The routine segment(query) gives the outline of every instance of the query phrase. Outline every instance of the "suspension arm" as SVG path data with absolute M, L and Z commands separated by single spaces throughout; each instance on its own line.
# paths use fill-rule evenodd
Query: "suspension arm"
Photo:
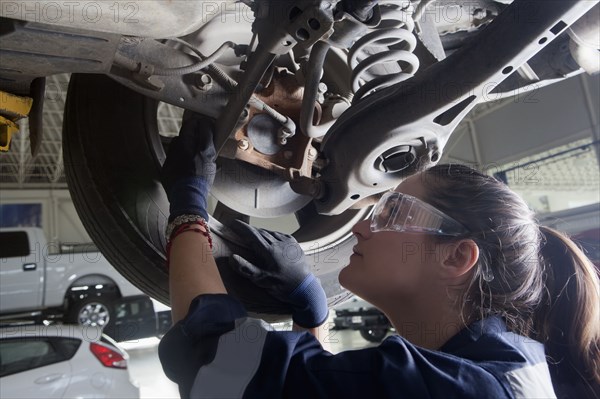
M 419 73 L 415 77 L 372 94 L 353 106 L 341 116 L 325 137 L 322 150 L 328 161 L 327 167 L 323 170 L 321 182 L 325 190 L 324 198 L 314 201 L 320 214 L 339 214 L 361 200 L 396 186 L 403 178 L 438 162 L 449 136 L 467 113 L 500 83 L 537 53 L 595 5 L 595 1 L 563 1 L 516 0 L 469 43 L 446 59 Z

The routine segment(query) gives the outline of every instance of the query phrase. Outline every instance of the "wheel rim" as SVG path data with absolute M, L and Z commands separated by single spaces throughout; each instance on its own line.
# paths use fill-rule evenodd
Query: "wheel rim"
M 110 314 L 108 308 L 104 304 L 96 302 L 91 302 L 82 307 L 79 312 L 78 319 L 79 324 L 84 326 L 105 327 L 110 320 Z
M 165 158 L 165 137 L 161 138 L 157 114 L 158 102 L 131 91 L 103 76 L 95 75 L 74 75 L 71 79 L 65 113 L 67 121 L 64 134 L 67 175 L 75 206 L 92 238 L 114 267 L 143 291 L 167 304 L 169 300 L 168 278 L 165 267 L 165 231 L 169 209 L 168 201 L 160 183 L 160 170 Z M 347 265 L 354 243 L 350 229 L 357 216 L 366 217 L 364 210 L 351 210 L 347 215 L 354 215 L 350 223 L 345 218 L 322 216 L 302 208 L 303 227 L 293 234 L 303 247 L 312 270 L 321 281 L 331 307 L 349 298 L 349 294 L 338 282 L 339 269 Z M 289 306 L 275 300 L 264 291 L 250 284 L 230 267 L 229 258 L 232 253 L 253 257 L 253 252 L 228 227 L 228 219 L 214 216 L 209 219 L 214 241 L 213 253 L 222 278 L 228 289 L 250 312 L 280 319 L 289 315 Z M 177 134 L 180 127 L 176 124 L 167 130 Z M 170 115 L 171 121 L 180 122 L 180 115 Z M 269 226 L 273 230 L 279 230 L 279 226 Z M 105 118 L 106 113 L 111 115 L 110 119 Z M 115 147 L 114 141 L 122 144 Z M 115 102 L 115 92 L 119 100 Z

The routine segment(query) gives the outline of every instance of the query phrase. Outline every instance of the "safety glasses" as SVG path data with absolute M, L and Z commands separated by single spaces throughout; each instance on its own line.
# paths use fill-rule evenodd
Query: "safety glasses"
M 430 205 L 412 196 L 397 192 L 387 192 L 380 199 L 375 208 L 371 218 L 370 230 L 373 232 L 384 231 L 409 232 L 424 233 L 449 236 L 460 236 L 469 232 L 462 224 Z

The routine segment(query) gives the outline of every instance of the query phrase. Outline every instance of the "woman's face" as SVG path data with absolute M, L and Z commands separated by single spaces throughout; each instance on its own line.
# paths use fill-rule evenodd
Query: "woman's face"
M 341 272 L 339 276 L 340 284 L 362 298 L 381 308 L 383 304 L 391 299 L 398 299 L 407 300 L 422 296 L 435 286 L 438 280 L 437 267 L 440 261 L 441 249 L 435 242 L 429 234 L 417 233 L 382 231 L 374 233 L 370 231 L 370 220 L 366 220 L 356 224 L 352 230 L 358 241 L 348 264 Z M 410 195 L 425 201 L 425 191 L 418 174 L 402 182 L 395 191 Z

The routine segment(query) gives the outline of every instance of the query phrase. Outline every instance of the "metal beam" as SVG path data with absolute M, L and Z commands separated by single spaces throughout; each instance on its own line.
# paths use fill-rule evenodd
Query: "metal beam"
M 597 110 L 594 106 L 591 95 L 591 89 L 587 80 L 584 75 L 580 75 L 579 81 L 580 81 L 590 121 L 592 131 L 593 139 L 597 144 L 600 139 L 600 126 L 598 121 Z M 597 161 L 600 168 L 600 145 L 596 144 L 594 147 Z

